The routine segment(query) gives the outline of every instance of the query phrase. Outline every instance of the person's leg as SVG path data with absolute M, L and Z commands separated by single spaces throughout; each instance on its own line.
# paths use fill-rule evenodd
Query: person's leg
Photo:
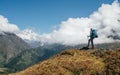
M 92 38 L 91 41 L 92 49 L 94 49 L 94 45 L 93 40 Z
M 90 40 L 89 38 L 87 47 L 89 48 Z

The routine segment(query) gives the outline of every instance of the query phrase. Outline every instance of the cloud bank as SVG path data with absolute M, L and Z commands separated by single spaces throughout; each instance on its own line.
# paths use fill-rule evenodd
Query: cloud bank
M 20 37 L 25 40 L 34 41 L 34 40 L 38 40 L 38 37 L 41 35 L 39 35 L 32 30 L 28 28 L 29 29 L 20 30 L 20 28 L 16 25 L 9 22 L 8 19 L 1 15 L 0 16 L 0 34 L 5 34 L 2 32 L 9 32 L 14 33 Z
M 89 30 L 91 27 L 97 29 L 99 37 L 100 38 L 95 39 L 95 42 L 98 43 L 106 43 L 110 42 L 119 41 L 120 39 L 120 20 L 119 22 L 120 18 L 120 5 L 118 1 L 117 0 L 115 1 L 110 5 L 111 4 L 102 4 L 102 6 L 96 11 L 92 13 L 89 17 L 75 18 L 70 18 L 66 21 L 64 21 L 60 24 L 60 28 L 58 30 L 54 30 L 52 33 L 48 34 L 46 34 L 42 35 L 43 40 L 41 41 L 44 41 L 52 43 L 60 43 L 70 45 L 75 45 L 83 43 L 87 43 L 87 35 L 89 35 Z M 82 11 L 81 13 L 83 13 Z
M 19 28 L 14 24 L 9 23 L 7 18 L 4 18 L 4 16 L 0 15 L 0 31 L 13 32 L 19 31 Z
M 80 44 L 87 43 L 87 35 L 89 35 L 90 28 L 94 28 L 97 29 L 99 37 L 100 38 L 95 39 L 95 43 L 107 43 L 111 42 L 120 41 L 120 3 L 116 0 L 111 4 L 102 4 L 101 7 L 99 7 L 97 11 L 95 11 L 88 17 L 86 17 L 70 18 L 66 21 L 61 22 L 59 29 L 54 29 L 53 32 L 46 34 L 38 34 L 33 31 L 30 29 L 20 30 L 16 25 L 12 24 L 9 23 L 7 19 L 2 16 L 0 16 L 0 30 L 2 31 L 6 31 L 15 32 L 17 35 L 26 40 L 33 41 L 39 41 L 45 43 L 58 43 L 66 45 L 75 45 Z M 85 12 L 80 12 L 83 13 Z

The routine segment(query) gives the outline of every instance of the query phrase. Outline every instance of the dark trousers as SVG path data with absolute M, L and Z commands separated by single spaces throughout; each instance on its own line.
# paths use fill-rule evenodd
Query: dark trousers
M 91 41 L 92 50 L 94 47 L 93 39 L 95 38 L 90 38 L 88 41 L 88 46 L 86 47 L 89 47 Z

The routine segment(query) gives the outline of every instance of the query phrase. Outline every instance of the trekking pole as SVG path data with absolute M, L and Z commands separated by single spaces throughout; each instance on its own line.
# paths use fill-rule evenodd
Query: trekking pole
M 89 39 L 89 37 L 91 36 L 87 36 L 88 41 Z

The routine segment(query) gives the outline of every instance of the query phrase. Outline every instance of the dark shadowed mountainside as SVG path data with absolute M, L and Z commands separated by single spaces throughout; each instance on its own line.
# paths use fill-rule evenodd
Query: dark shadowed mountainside
M 0 34 L 0 67 L 4 67 L 4 64 L 8 63 L 10 60 L 18 54 L 26 49 L 30 48 L 30 46 L 20 38 L 14 34 L 12 33 L 7 32 L 3 32 L 1 33 Z
M 26 68 L 39 62 L 49 58 L 54 55 L 60 52 L 62 51 L 60 50 L 64 50 L 69 48 L 71 47 L 56 44 L 52 45 L 49 45 L 43 46 L 36 48 L 28 49 L 20 53 L 10 61 L 6 64 L 5 63 L 5 67 L 6 67 L 12 70 L 12 72 L 14 72 L 22 70 Z

